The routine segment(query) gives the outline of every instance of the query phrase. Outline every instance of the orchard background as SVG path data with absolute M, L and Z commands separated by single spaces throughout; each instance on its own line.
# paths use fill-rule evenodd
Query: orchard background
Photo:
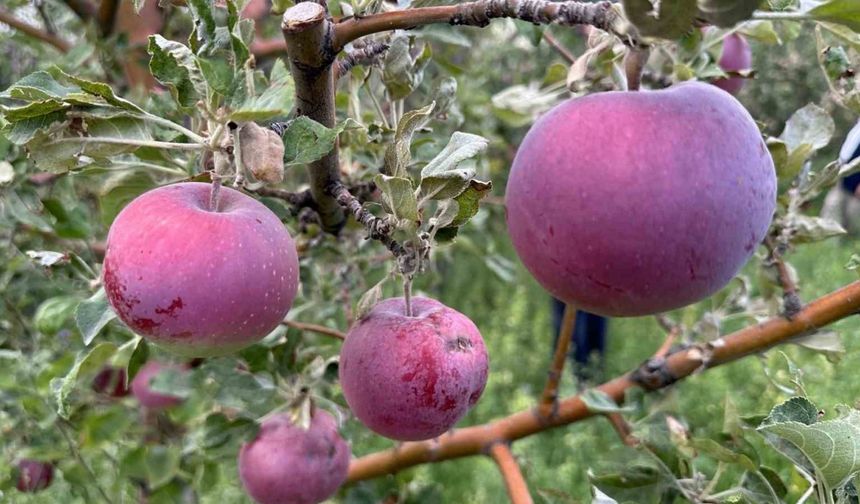
M 534 502 L 590 502 L 597 489 L 619 502 L 857 502 L 858 391 L 857 312 L 860 308 L 858 288 L 830 296 L 837 308 L 784 310 L 784 288 L 805 304 L 857 279 L 854 241 L 836 223 L 818 217 L 826 189 L 858 166 L 835 163 L 842 140 L 860 112 L 860 82 L 854 72 L 860 53 L 860 13 L 855 1 L 713 0 L 659 2 L 658 23 L 647 0 L 611 5 L 613 34 L 574 26 L 540 26 L 522 20 L 496 19 L 483 28 L 438 24 L 376 35 L 372 44 L 347 48 L 355 66 L 338 64 L 336 122 L 328 128 L 294 116 L 295 88 L 281 31 L 281 15 L 292 3 L 275 0 L 273 8 L 243 2 L 155 1 L 9 0 L 0 7 L 0 123 L 0 238 L 2 258 L 0 321 L 0 499 L 12 502 L 249 502 L 237 476 L 236 453 L 256 432 L 256 421 L 309 391 L 317 407 L 335 414 L 356 458 L 395 447 L 350 416 L 337 381 L 338 336 L 378 299 L 403 293 L 391 244 L 420 236 L 436 207 L 423 207 L 422 228 L 379 229 L 351 218 L 339 232 L 338 205 L 309 207 L 328 188 L 308 183 L 338 142 L 340 179 L 377 216 L 403 217 L 402 193 L 373 189 L 392 144 L 413 178 L 455 138 L 473 155 L 443 158 L 472 174 L 481 209 L 432 237 L 432 251 L 410 287 L 467 315 L 481 331 L 490 357 L 489 381 L 481 399 L 457 426 L 477 425 L 536 407 L 553 355 L 549 297 L 517 260 L 505 227 L 504 186 L 516 147 L 537 116 L 570 96 L 622 88 L 644 68 L 622 61 L 627 51 L 652 47 L 641 78 L 645 89 L 691 79 L 710 81 L 726 76 L 716 64 L 724 36 L 737 31 L 752 45 L 753 63 L 738 98 L 759 123 L 777 166 L 780 203 L 768 247 L 761 246 L 739 277 L 714 297 L 665 316 L 610 320 L 606 362 L 590 383 L 576 383 L 565 369 L 557 394 L 566 399 L 580 392 L 590 412 L 608 417 L 552 428 L 516 441 L 511 447 Z M 263 341 L 231 356 L 196 361 L 189 376 L 171 372 L 152 386 L 185 398 L 181 405 L 161 413 L 145 412 L 134 397 L 112 398 L 93 390 L 92 381 L 104 364 L 127 368 L 132 378 L 146 360 L 188 362 L 140 339 L 114 318 L 98 288 L 106 231 L 122 206 L 149 189 L 181 180 L 209 181 L 212 159 L 187 145 L 226 121 L 260 123 L 284 137 L 285 181 L 264 185 L 246 173 L 245 189 L 280 216 L 299 246 L 302 285 L 285 324 Z M 472 457 L 428 463 L 387 475 L 349 482 L 332 499 L 337 502 L 505 502 L 513 476 L 478 451 Z M 787 345 L 713 369 L 704 369 L 717 338 L 767 320 L 789 320 L 784 338 L 809 332 L 805 321 L 822 311 L 833 324 Z M 668 352 L 682 381 L 656 383 L 654 394 L 631 388 L 622 407 L 593 386 L 631 370 L 665 369 Z M 390 2 L 328 2 L 330 15 L 361 18 L 442 4 L 432 1 Z M 47 461 L 57 468 L 49 488 L 33 493 L 16 491 L 20 459 Z M 813 436 L 816 453 L 798 453 L 789 440 L 797 434 Z M 782 421 L 803 424 L 780 432 L 756 428 Z M 412 120 L 422 124 L 414 133 L 394 128 Z M 525 502 L 521 489 L 511 491 L 514 501 Z M 700 363 L 683 368 L 694 352 Z

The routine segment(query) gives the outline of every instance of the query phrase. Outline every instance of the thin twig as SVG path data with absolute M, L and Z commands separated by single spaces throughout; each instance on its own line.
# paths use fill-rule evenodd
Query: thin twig
M 96 488 L 101 496 L 107 504 L 112 504 L 112 500 L 98 482 L 98 479 L 91 467 L 86 462 L 83 458 L 77 446 L 66 430 L 64 424 L 65 420 L 59 418 L 56 423 L 58 429 L 66 441 L 70 451 L 75 458 L 88 474 L 92 483 Z
M 346 334 L 340 331 L 320 325 L 289 320 L 284 320 L 282 324 L 288 327 L 294 328 L 298 330 L 312 332 L 336 338 L 342 340 L 346 339 Z
M 497 442 L 490 446 L 489 453 L 497 465 L 504 480 L 506 488 L 512 504 L 532 504 L 533 501 L 530 494 L 525 480 L 508 444 L 503 442 Z
M 567 303 L 563 313 L 563 318 L 556 341 L 555 351 L 545 386 L 541 395 L 539 405 L 539 414 L 545 418 L 549 418 L 557 414 L 558 396 L 558 389 L 567 357 L 572 336 L 575 325 L 577 311 L 574 305 Z
M 31 25 L 17 18 L 8 10 L 0 8 L 0 22 L 1 22 L 29 36 L 45 42 L 59 50 L 60 52 L 65 53 L 71 49 L 70 43 L 52 34 L 37 27 Z
M 335 81 L 346 75 L 347 75 L 352 68 L 358 65 L 368 66 L 376 63 L 388 49 L 390 45 L 375 41 L 371 41 L 361 46 L 346 52 L 344 56 L 335 63 L 334 75 Z
M 97 10 L 94 4 L 93 4 L 88 0 L 64 0 L 64 2 L 81 20 L 86 21 L 90 19 L 96 15 Z
M 570 64 L 575 63 L 577 58 L 556 39 L 548 30 L 543 31 L 543 38 L 547 43 L 551 47 L 557 52 Z
M 362 205 L 361 201 L 349 192 L 346 186 L 339 182 L 335 182 L 328 187 L 327 191 L 342 207 L 353 215 L 356 219 L 368 232 L 369 238 L 379 241 L 389 249 L 396 257 L 400 258 L 408 253 L 406 249 L 391 236 L 393 230 L 388 220 L 374 215 Z
M 97 14 L 97 20 L 102 36 L 109 36 L 113 31 L 119 6 L 120 0 L 101 0 Z
M 639 441 L 632 434 L 632 429 L 624 417 L 620 413 L 614 412 L 616 413 L 607 413 L 605 416 L 624 444 L 631 447 L 635 447 L 639 445 Z
M 354 482 L 393 473 L 421 464 L 480 454 L 492 443 L 504 440 L 511 442 L 552 428 L 577 422 L 596 415 L 579 395 L 560 400 L 557 415 L 548 420 L 541 417 L 531 408 L 488 423 L 455 430 L 435 440 L 403 443 L 398 448 L 374 453 L 355 459 L 351 462 L 348 480 Z M 820 328 L 857 313 L 860 308 L 860 281 L 856 281 L 807 304 L 792 320 L 780 317 L 752 325 L 726 336 L 711 344 L 712 351 L 703 365 L 701 349 L 696 347 L 687 348 L 669 355 L 661 362 L 662 374 L 673 379 L 661 386 L 686 378 L 695 372 L 723 365 L 789 342 L 798 335 Z M 629 372 L 596 388 L 621 404 L 628 390 L 642 385 L 632 377 L 636 372 Z
M 782 258 L 779 247 L 771 237 L 766 237 L 764 243 L 769 252 L 769 262 L 776 268 L 778 276 L 778 280 L 783 290 L 783 307 L 784 315 L 790 319 L 803 307 L 802 301 L 799 295 L 797 286 L 793 280 L 787 265 Z
M 276 198 L 283 200 L 293 207 L 294 211 L 308 207 L 313 209 L 314 203 L 313 197 L 309 190 L 293 192 L 284 189 L 265 187 L 260 188 L 250 191 L 258 195 Z

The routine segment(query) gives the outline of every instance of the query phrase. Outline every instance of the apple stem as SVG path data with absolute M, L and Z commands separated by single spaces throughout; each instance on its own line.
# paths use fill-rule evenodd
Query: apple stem
M 630 47 L 624 59 L 625 70 L 627 81 L 627 87 L 628 91 L 639 91 L 643 71 L 650 55 L 650 50 L 646 47 Z
M 211 174 L 212 181 L 210 193 L 209 209 L 213 212 L 218 212 L 219 199 L 221 186 L 221 176 L 213 171 Z
M 404 293 L 405 313 L 407 317 L 412 317 L 413 313 L 411 304 L 412 292 L 412 280 L 411 276 L 404 276 L 404 281 L 403 285 Z

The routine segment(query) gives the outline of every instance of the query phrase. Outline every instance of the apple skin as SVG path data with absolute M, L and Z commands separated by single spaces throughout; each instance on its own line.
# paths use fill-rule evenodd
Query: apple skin
M 45 462 L 28 459 L 21 459 L 18 463 L 18 479 L 15 487 L 21 492 L 34 493 L 45 489 L 49 487 L 53 480 L 54 474 L 54 469 L 52 464 Z
M 171 369 L 183 372 L 187 371 L 186 367 L 178 365 L 167 364 L 154 361 L 148 361 L 140 368 L 131 383 L 131 391 L 140 404 L 146 408 L 152 410 L 163 410 L 180 404 L 184 401 L 182 398 L 166 394 L 153 392 L 151 388 L 151 382 L 157 375 L 163 371 Z
M 774 165 L 757 126 L 743 106 L 729 94 L 705 83 L 689 82 L 658 91 L 596 93 L 562 103 L 541 117 L 526 135 L 516 155 L 507 183 L 506 204 L 508 231 L 520 259 L 540 284 L 556 297 L 586 311 L 606 316 L 639 316 L 667 311 L 699 301 L 726 285 L 750 257 L 767 232 L 775 209 L 776 183 Z
M 464 315 L 432 299 L 417 297 L 412 299 L 413 317 L 405 316 L 405 302 L 403 298 L 392 298 L 381 301 L 349 331 L 340 353 L 339 376 L 344 395 L 350 408 L 359 420 L 376 433 L 395 440 L 410 441 L 434 438 L 451 429 L 479 399 L 486 385 L 488 370 L 488 357 L 482 337 L 473 322 Z
M 338 433 L 336 421 L 330 414 L 316 409 L 308 431 L 293 424 L 289 414 L 278 414 L 264 421 L 256 438 L 241 447 L 238 459 L 239 475 L 246 492 L 259 504 L 315 504 L 330 498 L 346 480 L 350 458 L 350 448 Z
M 718 61 L 718 65 L 723 71 L 730 72 L 735 72 L 749 70 L 752 66 L 752 51 L 745 37 L 737 33 L 733 33 L 724 38 L 721 55 Z M 729 77 L 731 78 L 718 79 L 713 82 L 714 85 L 735 96 L 744 86 L 747 79 L 740 77 Z
M 91 384 L 91 388 L 96 392 L 110 397 L 119 398 L 127 396 L 130 392 L 127 373 L 125 369 L 111 366 L 104 366 L 94 378 Z
M 135 199 L 118 214 L 109 231 L 103 271 L 103 280 L 109 301 L 119 316 L 132 330 L 153 342 L 178 354 L 191 357 L 207 357 L 232 353 L 265 337 L 284 319 L 296 295 L 299 271 L 295 244 L 280 220 L 261 203 L 233 189 L 221 188 L 219 212 L 209 211 L 210 185 L 202 183 L 180 183 L 152 190 Z

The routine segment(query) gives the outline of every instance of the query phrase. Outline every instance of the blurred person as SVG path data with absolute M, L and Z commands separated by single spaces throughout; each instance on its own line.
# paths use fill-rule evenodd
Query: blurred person
M 597 379 L 602 368 L 605 349 L 607 318 L 577 309 L 574 329 L 570 336 L 572 347 L 568 354 L 572 367 L 574 375 L 580 383 Z M 565 303 L 552 297 L 552 311 L 554 335 L 552 348 L 555 349 L 560 331 L 565 307 Z
M 860 235 L 860 172 L 842 178 L 839 183 L 828 192 L 821 211 L 821 216 L 838 222 L 852 235 Z M 839 152 L 839 162 L 846 165 L 860 157 L 860 121 L 858 121 L 848 134 Z

